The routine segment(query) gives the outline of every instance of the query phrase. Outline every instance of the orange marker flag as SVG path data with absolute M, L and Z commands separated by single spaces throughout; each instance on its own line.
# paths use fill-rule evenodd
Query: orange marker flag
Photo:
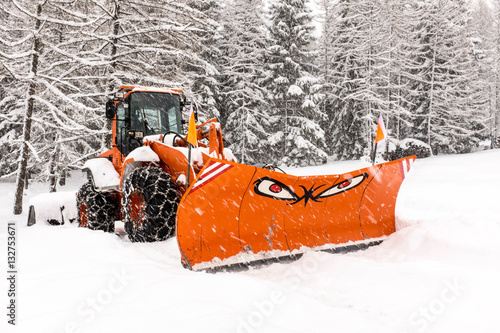
M 189 125 L 187 137 L 187 142 L 188 142 L 195 147 L 199 146 L 198 145 L 196 128 L 194 112 L 192 104 L 191 103 L 190 116 Z
M 382 115 L 382 113 L 381 112 L 379 118 L 378 122 L 377 131 L 375 141 L 375 145 L 379 143 L 384 141 L 386 136 L 387 136 L 385 127 Z

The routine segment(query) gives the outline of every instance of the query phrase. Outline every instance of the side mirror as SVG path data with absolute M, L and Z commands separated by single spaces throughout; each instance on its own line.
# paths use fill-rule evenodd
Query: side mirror
M 116 108 L 114 100 L 108 100 L 106 103 L 106 118 L 109 119 L 113 119 L 115 116 L 116 112 Z

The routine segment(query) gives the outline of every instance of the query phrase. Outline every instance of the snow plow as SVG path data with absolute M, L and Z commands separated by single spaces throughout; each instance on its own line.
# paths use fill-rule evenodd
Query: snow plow
M 113 147 L 96 158 L 87 161 L 83 168 L 89 178 L 76 195 L 76 216 L 71 218 L 67 203 L 58 203 L 53 215 L 38 214 L 39 207 L 30 207 L 28 226 L 34 224 L 41 217 L 53 224 L 58 224 L 57 218 L 68 221 L 76 219 L 81 227 L 113 233 L 117 219 L 123 221 L 128 238 L 133 242 L 154 242 L 176 236 L 183 266 L 192 270 L 203 270 L 299 254 L 311 250 L 325 250 L 379 242 L 395 231 L 395 204 L 398 191 L 415 158 L 414 156 L 339 175 L 295 176 L 276 171 L 273 167 L 263 168 L 237 163 L 230 150 L 224 147 L 220 125 L 215 118 L 196 126 L 195 134 L 198 147 L 193 147 L 182 134 L 182 111 L 188 104 L 181 90 L 126 86 L 122 86 L 111 100 L 106 103 L 106 117 L 113 122 Z M 46 206 L 48 200 L 37 200 Z
M 299 254 L 311 250 L 330 250 L 340 247 L 378 243 L 395 231 L 395 204 L 398 191 L 415 158 L 414 156 L 339 175 L 317 176 L 294 176 L 275 171 L 214 159 L 205 165 L 198 178 L 181 200 L 177 213 L 177 239 L 184 267 L 196 270 L 210 269 Z

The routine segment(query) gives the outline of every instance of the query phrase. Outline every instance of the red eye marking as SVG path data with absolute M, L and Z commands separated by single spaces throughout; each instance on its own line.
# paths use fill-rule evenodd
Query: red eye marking
M 282 191 L 282 187 L 280 185 L 274 184 L 272 185 L 271 185 L 269 189 L 270 189 L 270 191 L 274 193 L 278 193 Z
M 346 187 L 350 185 L 351 184 L 351 180 L 347 180 L 338 185 L 338 188 L 341 189 Z

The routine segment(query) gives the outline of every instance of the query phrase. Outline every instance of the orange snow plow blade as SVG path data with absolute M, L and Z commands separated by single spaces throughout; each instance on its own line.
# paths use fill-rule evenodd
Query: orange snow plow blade
M 201 171 L 196 181 L 182 198 L 177 213 L 176 232 L 183 265 L 194 270 L 201 270 L 299 254 L 311 250 L 326 250 L 349 245 L 364 244 L 380 241 L 395 231 L 395 205 L 398 191 L 415 158 L 414 156 L 338 175 L 314 176 L 295 176 L 251 166 L 219 160 L 210 160 Z

